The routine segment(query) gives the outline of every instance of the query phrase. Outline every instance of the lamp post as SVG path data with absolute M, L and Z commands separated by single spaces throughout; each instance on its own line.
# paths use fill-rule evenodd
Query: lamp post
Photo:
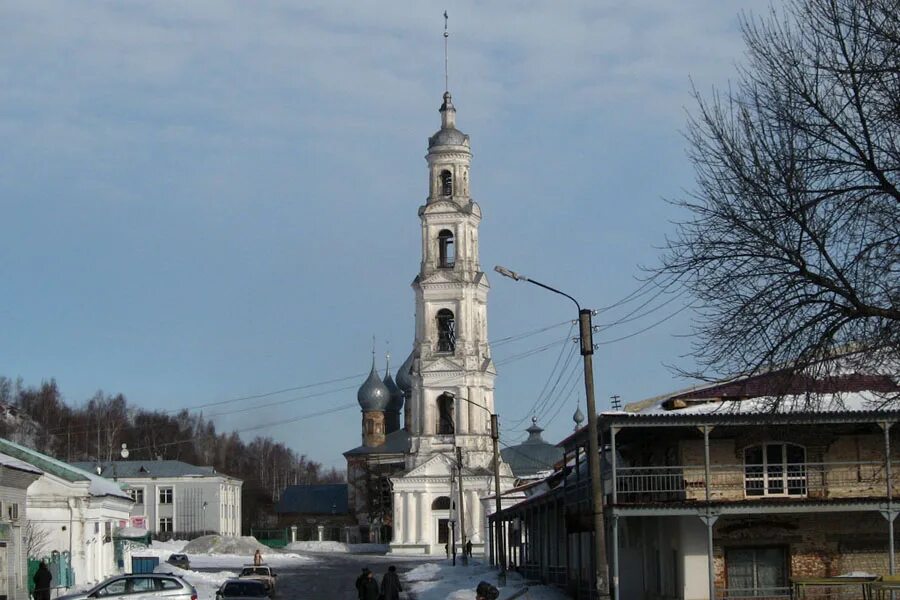
M 499 465 L 499 430 L 498 415 L 489 411 L 483 406 L 466 398 L 458 397 L 458 399 L 477 407 L 485 411 L 490 415 L 491 430 L 491 435 L 493 447 L 493 466 L 495 489 L 495 515 L 499 516 L 501 509 L 500 482 Z M 495 539 L 497 547 L 498 581 L 498 586 L 501 587 L 505 586 L 507 581 L 506 570 L 505 551 L 503 546 L 502 525 L 498 517 L 495 530 Z
M 609 569 L 606 557 L 605 534 L 603 519 L 602 492 L 600 469 L 600 453 L 598 437 L 598 423 L 594 391 L 592 358 L 593 352 L 591 310 L 582 308 L 579 302 L 573 297 L 559 290 L 506 268 L 498 265 L 494 269 L 497 273 L 517 281 L 525 281 L 567 298 L 575 304 L 578 310 L 579 319 L 580 349 L 584 365 L 584 378 L 588 416 L 589 454 L 588 459 L 591 478 L 592 512 L 595 547 L 594 552 L 595 588 L 599 598 L 610 598 Z

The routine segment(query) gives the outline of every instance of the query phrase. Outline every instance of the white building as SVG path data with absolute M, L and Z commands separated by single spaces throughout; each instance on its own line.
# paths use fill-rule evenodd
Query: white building
M 40 470 L 29 464 L 7 455 L 0 453 L 0 597 L 12 600 L 24 600 L 28 599 L 27 564 L 27 549 L 24 544 L 23 527 L 27 520 L 26 489 L 43 474 Z
M 125 485 L 126 491 L 135 500 L 130 515 L 130 524 L 135 527 L 141 527 L 159 536 L 178 534 L 216 533 L 223 535 L 236 536 L 241 534 L 241 495 L 242 481 L 216 471 L 213 467 L 192 465 L 178 460 L 122 461 L 97 463 L 74 463 L 84 470 L 100 470 L 100 474 Z
M 410 439 L 403 472 L 391 477 L 393 514 L 391 552 L 405 554 L 443 554 L 452 519 L 465 521 L 465 537 L 472 542 L 474 552 L 482 552 L 486 539 L 481 498 L 494 492 L 490 414 L 494 412 L 494 381 L 496 374 L 488 341 L 487 318 L 488 280 L 479 263 L 479 239 L 480 207 L 471 199 L 469 186 L 470 150 L 469 137 L 455 127 L 456 110 L 447 91 L 441 109 L 441 129 L 428 140 L 429 195 L 418 211 L 421 220 L 422 248 L 420 271 L 412 284 L 416 300 L 415 337 L 413 352 L 398 372 L 397 382 L 406 392 L 406 427 Z M 457 484 L 451 485 L 457 467 L 456 448 L 462 449 L 463 516 L 456 510 L 459 496 Z M 507 465 L 501 464 L 501 489 L 509 489 L 515 481 Z M 462 541 L 458 525 L 457 540 Z
M 76 584 L 97 582 L 117 572 L 112 534 L 114 529 L 127 523 L 132 505 L 131 498 L 114 482 L 4 439 L 0 439 L 0 451 L 43 471 L 43 475 L 28 487 L 27 506 L 28 518 L 39 531 L 45 532 L 46 538 L 41 549 L 44 555 L 55 551 L 69 554 Z

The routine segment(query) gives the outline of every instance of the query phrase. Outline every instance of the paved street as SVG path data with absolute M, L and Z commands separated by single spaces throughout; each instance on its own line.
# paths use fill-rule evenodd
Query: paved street
M 278 577 L 278 592 L 275 600 L 311 600 L 316 599 L 339 600 L 357 600 L 357 595 L 354 584 L 363 567 L 369 567 L 375 574 L 379 581 L 390 565 L 395 565 L 399 573 L 405 572 L 426 561 L 415 559 L 397 559 L 393 557 L 377 555 L 330 554 L 309 554 L 317 558 L 316 562 L 306 562 L 288 566 L 281 566 L 277 569 Z

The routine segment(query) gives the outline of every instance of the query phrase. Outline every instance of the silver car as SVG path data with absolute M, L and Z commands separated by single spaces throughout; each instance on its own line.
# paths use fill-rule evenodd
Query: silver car
M 196 589 L 183 579 L 175 575 L 155 573 L 116 576 L 109 579 L 84 592 L 61 596 L 56 600 L 86 600 L 98 598 L 137 600 L 148 600 L 160 598 L 171 600 L 198 600 Z

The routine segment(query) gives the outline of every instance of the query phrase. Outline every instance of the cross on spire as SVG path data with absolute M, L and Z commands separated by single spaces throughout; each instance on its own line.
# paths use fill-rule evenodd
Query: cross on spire
M 444 20 L 444 31 L 443 35 L 445 43 L 445 92 L 449 92 L 449 70 L 448 47 L 448 40 L 449 36 L 448 27 L 448 14 L 446 9 L 443 14 Z

